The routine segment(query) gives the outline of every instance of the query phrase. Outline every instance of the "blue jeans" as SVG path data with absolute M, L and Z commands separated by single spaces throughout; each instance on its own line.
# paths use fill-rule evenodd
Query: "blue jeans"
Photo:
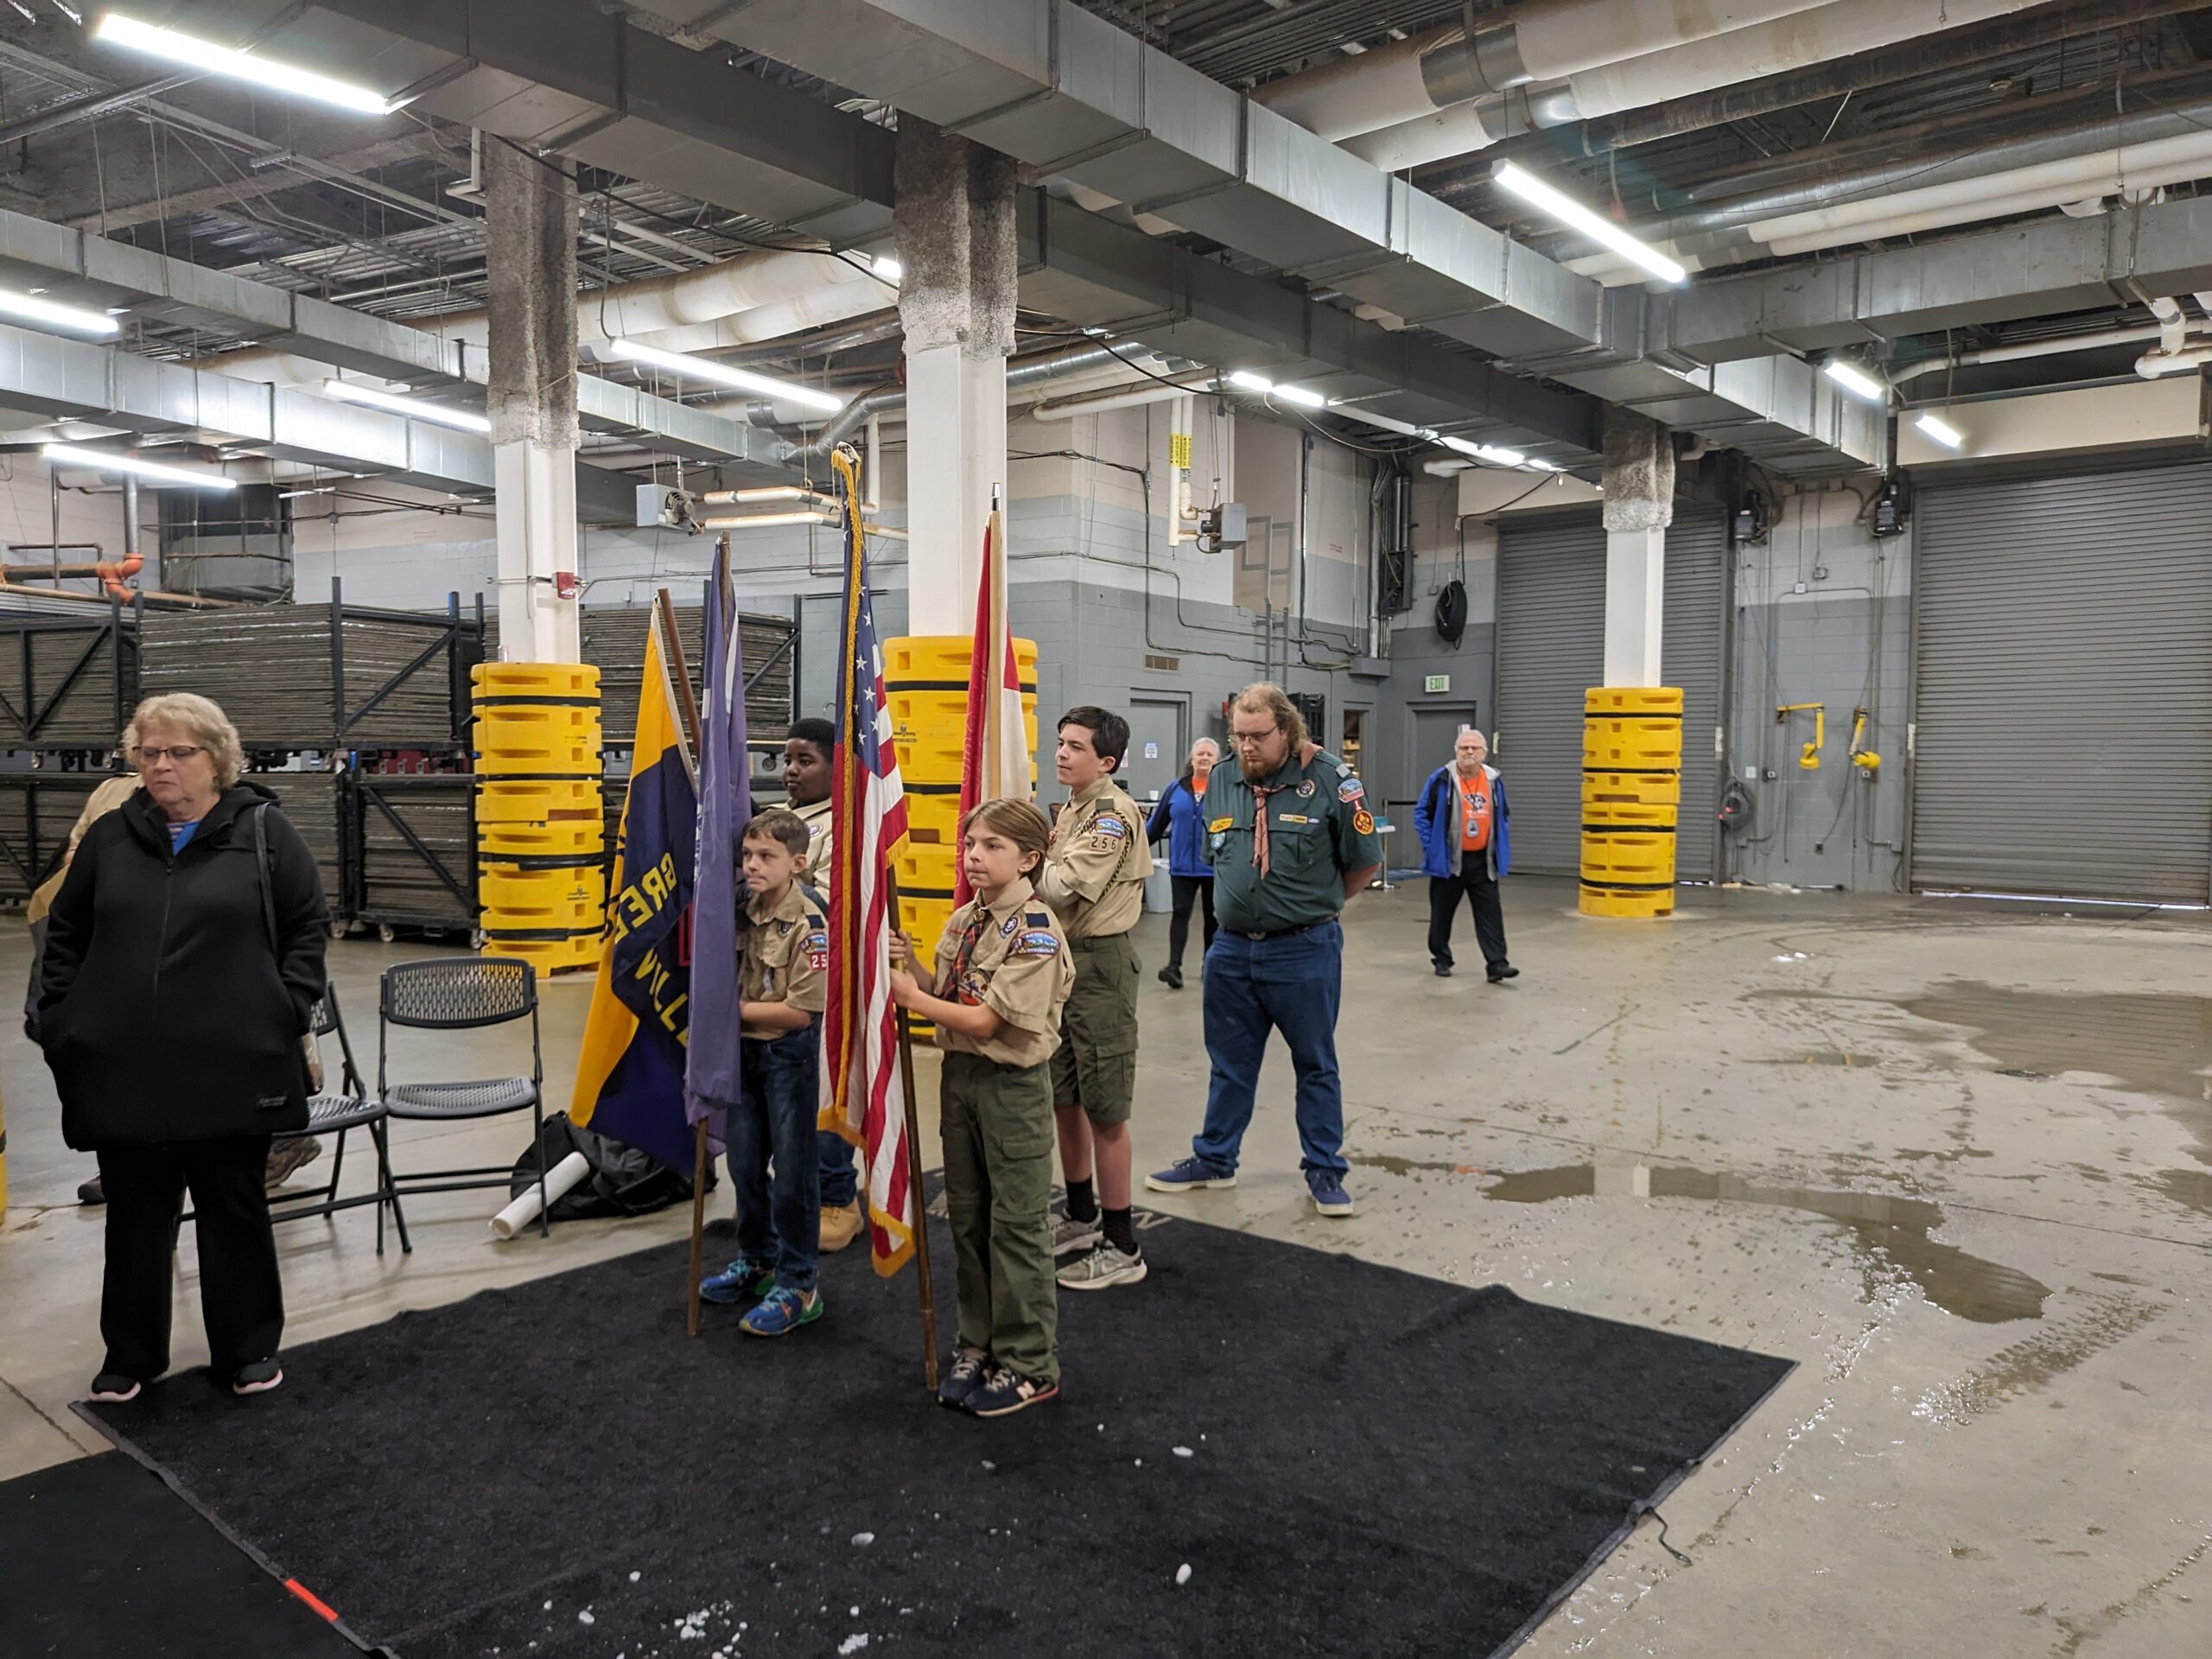
M 1295 1075 L 1295 1114 L 1305 1169 L 1345 1173 L 1349 1166 L 1343 1157 L 1343 1103 L 1333 1037 L 1340 1001 L 1343 935 L 1340 924 L 1332 921 L 1297 933 L 1259 941 L 1223 927 L 1205 955 L 1203 1028 L 1211 1074 L 1204 1127 L 1192 1141 L 1193 1155 L 1226 1173 L 1235 1170 L 1243 1135 L 1251 1117 L 1269 1031 L 1281 1031 L 1288 1046 Z
M 820 1207 L 824 1210 L 844 1208 L 854 1203 L 857 1196 L 858 1182 L 855 1148 L 840 1135 L 831 1131 L 817 1131 Z
M 752 1262 L 773 1265 L 777 1284 L 805 1293 L 816 1286 L 819 1230 L 819 1206 L 816 1122 L 818 1107 L 818 1015 L 817 1022 L 773 1039 L 741 1039 L 741 1104 L 728 1115 L 725 1135 L 728 1166 L 736 1196 L 738 1252 Z

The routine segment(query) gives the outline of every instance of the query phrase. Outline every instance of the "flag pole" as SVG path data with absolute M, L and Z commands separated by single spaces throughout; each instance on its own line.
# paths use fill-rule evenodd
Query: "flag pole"
M 933 1391 L 938 1387 L 939 1369 L 932 1272 L 928 1233 L 928 1213 L 918 1136 L 917 1098 L 909 1012 L 902 1007 L 897 1009 L 897 1033 L 905 1114 L 909 1185 L 915 1218 L 913 1236 L 925 1357 L 925 1385 Z M 892 930 L 903 931 L 902 908 L 895 872 L 886 872 Z M 912 972 L 918 964 L 908 963 Z
M 692 1211 L 686 1302 L 687 1335 L 695 1338 L 700 1332 L 700 1287 L 702 1277 L 704 1205 L 709 1154 L 706 1119 L 703 1115 L 695 1127 Z M 702 735 L 697 706 L 676 623 L 676 613 L 669 588 L 663 587 L 657 591 L 656 605 L 671 672 L 680 689 L 679 707 L 695 760 L 702 753 Z M 728 550 L 728 533 L 721 539 L 724 552 Z

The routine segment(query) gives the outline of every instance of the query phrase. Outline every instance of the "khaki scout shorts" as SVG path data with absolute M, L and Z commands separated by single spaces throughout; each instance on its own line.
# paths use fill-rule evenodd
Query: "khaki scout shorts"
M 1093 1122 L 1108 1126 L 1128 1122 L 1132 1113 L 1138 1033 L 1136 1007 L 1141 965 L 1127 933 L 1071 944 L 1076 968 L 1072 989 L 1062 1014 L 1062 1041 L 1050 1060 L 1055 1105 L 1079 1103 Z

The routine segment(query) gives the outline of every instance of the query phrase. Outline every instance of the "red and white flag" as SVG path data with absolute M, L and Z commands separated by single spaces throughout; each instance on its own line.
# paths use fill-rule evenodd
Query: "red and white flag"
M 1032 756 L 1023 715 L 1020 677 L 1008 617 L 1002 519 L 995 509 L 988 520 L 983 551 L 969 683 L 960 807 L 963 820 L 976 805 L 996 798 L 1029 799 L 1032 795 Z M 958 847 L 955 847 L 955 904 L 965 904 L 973 895 Z
M 834 760 L 835 775 L 828 912 L 830 943 L 818 1127 L 840 1135 L 862 1152 L 874 1266 L 881 1276 L 894 1274 L 913 1253 L 916 1213 L 894 1010 L 889 996 L 889 858 L 907 828 L 907 810 L 895 751 L 880 650 L 869 601 L 856 484 L 851 463 L 841 452 L 834 461 L 847 517 L 847 574 Z

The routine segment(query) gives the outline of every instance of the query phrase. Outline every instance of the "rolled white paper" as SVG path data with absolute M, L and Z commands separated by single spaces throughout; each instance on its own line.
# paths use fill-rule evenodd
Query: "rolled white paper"
M 495 1237 L 506 1241 L 538 1217 L 540 1208 L 538 1189 L 535 1182 L 491 1220 L 490 1228 Z M 591 1166 L 583 1154 L 572 1152 L 553 1168 L 545 1177 L 544 1188 L 547 1203 L 558 1199 L 583 1181 L 590 1174 Z

